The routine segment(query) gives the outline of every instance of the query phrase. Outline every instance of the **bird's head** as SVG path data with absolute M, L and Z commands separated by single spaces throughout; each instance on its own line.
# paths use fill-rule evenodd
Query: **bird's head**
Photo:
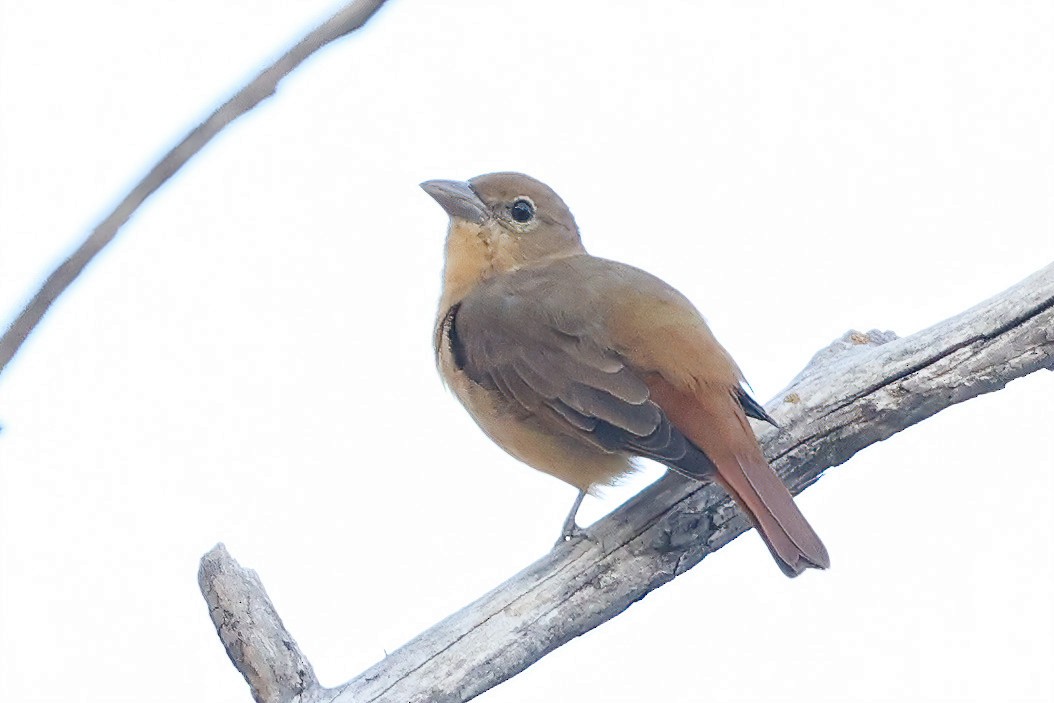
M 584 252 L 576 224 L 568 207 L 552 189 L 535 179 L 521 173 L 503 172 L 478 176 L 468 181 L 430 180 L 420 186 L 442 206 L 450 218 L 446 256 L 447 285 L 475 282 L 534 263 Z

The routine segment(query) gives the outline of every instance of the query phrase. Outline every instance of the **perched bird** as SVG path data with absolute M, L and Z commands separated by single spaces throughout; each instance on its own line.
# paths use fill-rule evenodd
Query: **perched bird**
M 633 471 L 633 457 L 650 458 L 685 476 L 705 482 L 717 481 L 747 511 L 783 572 L 794 577 L 807 568 L 828 568 L 828 552 L 764 457 L 746 417 L 771 421 L 763 408 L 744 391 L 742 373 L 689 300 L 662 280 L 634 267 L 587 254 L 571 212 L 558 195 L 545 184 L 520 173 L 492 173 L 466 181 L 432 180 L 420 184 L 449 214 L 442 292 L 434 339 L 440 374 L 484 432 L 513 457 L 580 489 L 565 526 L 565 535 L 575 528 L 574 516 L 585 494 Z

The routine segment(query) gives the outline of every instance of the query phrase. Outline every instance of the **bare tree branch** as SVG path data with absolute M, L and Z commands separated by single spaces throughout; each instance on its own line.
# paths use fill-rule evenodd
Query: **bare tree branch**
M 308 57 L 329 43 L 359 28 L 384 4 L 385 0 L 358 0 L 349 4 L 305 37 L 232 97 L 163 157 L 94 230 L 80 246 L 50 274 L 41 287 L 0 338 L 0 374 L 52 305 L 96 255 L 113 240 L 120 228 L 146 200 L 226 126 L 275 93 L 278 83 Z
M 243 568 L 232 559 L 222 544 L 217 544 L 201 561 L 198 577 L 199 586 L 209 605 L 211 619 L 232 661 L 247 681 L 257 703 L 278 703 L 294 700 L 306 691 L 318 688 L 318 683 L 311 666 L 286 630 L 254 571 Z
M 556 546 L 552 552 L 462 610 L 440 622 L 346 684 L 333 689 L 307 689 L 301 698 L 265 699 L 254 689 L 257 700 L 309 700 L 316 703 L 441 703 L 466 701 L 515 675 L 561 645 L 607 621 L 751 527 L 723 491 L 669 475 L 590 528 L 590 538 Z M 858 451 L 961 401 L 1004 387 L 1008 382 L 1042 368 L 1054 369 L 1054 263 L 1005 292 L 957 316 L 901 340 L 891 333 L 849 333 L 816 355 L 805 370 L 766 408 L 782 425 L 762 432 L 761 441 L 768 457 L 795 494 L 817 480 L 826 468 L 843 463 Z M 223 639 L 233 661 L 243 673 L 248 663 Z M 283 629 L 269 648 L 278 652 L 289 639 Z M 212 611 L 231 607 L 207 594 Z M 248 585 L 262 594 L 258 580 Z M 240 639 L 262 634 L 246 632 Z M 217 559 L 215 550 L 204 559 Z M 285 666 L 277 657 L 275 669 Z

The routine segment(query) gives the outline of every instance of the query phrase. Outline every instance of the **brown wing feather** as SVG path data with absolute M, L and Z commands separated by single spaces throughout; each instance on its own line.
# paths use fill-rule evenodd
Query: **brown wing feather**
M 828 568 L 829 556 L 821 541 L 796 506 L 790 493 L 769 465 L 762 454 L 733 388 L 704 385 L 694 392 L 680 391 L 658 374 L 650 374 L 644 378 L 656 401 L 676 428 L 713 461 L 717 468 L 717 479 L 751 517 L 781 569 L 789 576 L 796 576 L 807 568 Z
M 660 408 L 649 400 L 649 388 L 604 341 L 600 322 L 587 305 L 578 316 L 558 296 L 562 290 L 541 271 L 512 273 L 500 279 L 483 283 L 445 316 L 438 329 L 437 345 L 448 345 L 456 368 L 475 384 L 499 395 L 507 411 L 521 418 L 530 417 L 554 430 L 603 452 L 647 457 L 663 462 L 686 461 L 703 471 L 710 467 L 707 459 L 674 430 Z M 547 296 L 525 294 L 522 289 L 546 283 Z

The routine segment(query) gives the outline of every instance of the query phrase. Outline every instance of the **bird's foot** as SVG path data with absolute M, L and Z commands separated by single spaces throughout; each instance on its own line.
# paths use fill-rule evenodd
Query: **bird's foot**
M 563 524 L 560 537 L 557 541 L 556 545 L 577 541 L 588 537 L 586 533 L 577 525 L 576 520 L 577 512 L 587 492 L 580 490 Z
M 590 539 L 587 532 L 576 524 L 572 522 L 569 526 L 565 524 L 560 535 L 554 546 L 575 542 L 585 539 Z

